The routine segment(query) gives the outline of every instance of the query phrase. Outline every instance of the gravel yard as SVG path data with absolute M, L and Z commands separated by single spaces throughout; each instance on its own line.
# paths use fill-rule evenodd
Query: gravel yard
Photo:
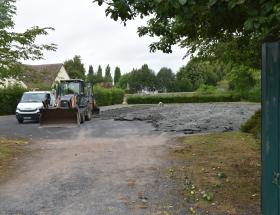
M 143 105 L 124 107 L 116 109 L 106 109 L 101 112 L 101 119 L 113 119 L 117 121 L 145 121 L 152 124 L 156 131 L 170 132 L 174 132 L 186 134 L 202 133 L 235 131 L 239 129 L 241 124 L 245 122 L 256 110 L 260 108 L 260 104 L 242 103 L 202 103 L 200 104 L 170 104 L 162 106 L 156 105 Z

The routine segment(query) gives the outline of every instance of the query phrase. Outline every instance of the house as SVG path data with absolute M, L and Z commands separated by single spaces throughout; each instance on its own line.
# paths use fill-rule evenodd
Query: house
M 56 83 L 57 83 L 61 80 L 69 80 L 70 78 L 63 64 L 61 63 L 59 64 L 53 64 L 33 65 L 24 65 L 24 70 L 21 76 L 20 80 L 22 80 L 25 85 L 29 88 L 33 88 L 48 89 L 54 87 Z

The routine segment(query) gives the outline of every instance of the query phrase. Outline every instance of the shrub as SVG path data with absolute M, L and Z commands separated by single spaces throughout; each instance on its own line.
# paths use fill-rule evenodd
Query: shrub
M 104 106 L 111 105 L 112 103 L 112 94 L 110 89 L 104 88 L 97 86 L 99 87 L 94 87 L 94 93 L 96 102 L 98 106 Z
M 19 101 L 22 95 L 26 90 L 22 88 L 18 87 L 10 87 L 6 88 L 0 88 L 0 115 L 3 115 L 14 114 L 16 109 L 17 104 Z
M 193 103 L 214 102 L 231 102 L 240 101 L 240 97 L 238 95 L 230 94 L 209 95 L 189 94 L 191 95 L 183 94 L 173 94 L 172 96 L 168 95 L 148 95 L 144 96 L 136 95 L 128 96 L 127 100 L 128 104 L 158 104 L 159 102 L 168 103 Z
M 241 126 L 241 130 L 244 132 L 253 134 L 255 138 L 260 139 L 261 137 L 261 110 L 259 110 L 255 112 L 255 113 L 247 122 L 242 125 Z
M 261 100 L 261 88 L 258 86 L 256 86 L 251 89 L 243 96 L 245 100 L 253 102 L 260 102 Z
M 198 88 L 196 92 L 201 95 L 206 95 L 215 94 L 219 93 L 217 87 L 208 85 L 204 85 L 204 84 L 202 85 Z
M 96 101 L 98 106 L 106 106 L 116 104 L 121 104 L 123 101 L 124 95 L 124 91 L 120 89 L 116 88 L 103 88 L 99 86 L 95 86 L 97 87 L 94 87 L 94 93 Z
M 111 90 L 112 94 L 112 102 L 113 106 L 115 104 L 122 104 L 124 97 L 124 91 L 120 89 L 116 88 L 112 88 Z

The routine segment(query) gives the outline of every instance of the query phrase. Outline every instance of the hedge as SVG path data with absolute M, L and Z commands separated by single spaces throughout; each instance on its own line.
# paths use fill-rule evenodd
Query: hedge
M 94 91 L 95 99 L 97 103 L 98 106 L 105 106 L 117 104 L 121 104 L 123 101 L 124 95 L 124 91 L 120 89 L 116 88 L 103 88 L 99 86 L 95 87 L 94 86 Z
M 122 103 L 124 99 L 124 94 L 125 94 L 123 90 L 117 88 L 113 88 L 111 89 L 112 95 L 112 103 L 113 105 L 118 104 L 122 104 Z
M 22 88 L 18 87 L 10 87 L 6 88 L 0 88 L 0 115 L 3 115 L 14 114 L 16 109 L 17 104 L 21 98 L 22 95 L 26 90 Z
M 159 102 L 166 103 L 193 103 L 214 102 L 233 102 L 240 101 L 240 96 L 233 94 L 223 94 L 203 95 L 196 94 L 192 95 L 175 95 L 171 96 L 165 95 L 149 95 L 143 96 L 137 95 L 129 96 L 127 99 L 127 103 L 130 104 L 158 104 Z

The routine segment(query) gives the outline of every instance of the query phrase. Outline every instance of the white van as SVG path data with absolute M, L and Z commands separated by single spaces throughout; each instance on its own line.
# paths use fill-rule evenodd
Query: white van
M 16 117 L 19 123 L 23 123 L 25 119 L 26 120 L 34 120 L 39 121 L 40 115 L 40 109 L 43 108 L 43 102 L 49 100 L 50 106 L 55 106 L 55 96 L 49 91 L 33 91 L 29 92 L 26 92 L 23 94 L 21 99 L 17 106 L 16 111 Z

